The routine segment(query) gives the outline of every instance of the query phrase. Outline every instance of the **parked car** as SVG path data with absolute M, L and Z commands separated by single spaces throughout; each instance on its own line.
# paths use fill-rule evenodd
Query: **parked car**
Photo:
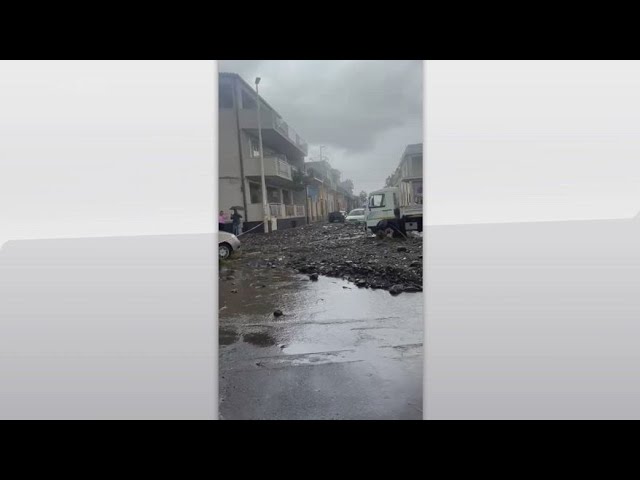
M 361 208 L 359 209 L 355 209 L 350 212 L 346 218 L 346 221 L 352 223 L 360 224 L 361 223 L 365 223 L 365 210 Z
M 238 238 L 234 235 L 230 233 L 226 232 L 218 232 L 219 248 L 219 259 L 226 259 L 230 257 L 232 253 L 236 251 L 240 248 L 241 244 Z
M 342 212 L 338 211 L 333 212 L 329 213 L 329 222 L 332 223 L 335 221 L 339 222 L 343 222 L 345 221 L 345 217 Z

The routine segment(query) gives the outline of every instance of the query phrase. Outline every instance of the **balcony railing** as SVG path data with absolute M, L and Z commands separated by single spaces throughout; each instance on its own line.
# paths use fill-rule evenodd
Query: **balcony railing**
M 302 149 L 305 153 L 308 153 L 308 146 L 306 142 L 299 136 L 295 130 L 286 123 L 282 118 L 276 117 L 274 122 L 276 130 L 280 131 L 284 136 L 288 137 L 290 141 Z
M 283 155 L 278 156 L 270 156 L 264 158 L 264 166 L 265 176 L 275 176 L 289 180 L 293 180 L 291 165 L 286 161 L 286 157 Z M 252 176 L 261 176 L 261 171 L 260 158 L 252 157 L 245 162 L 246 168 L 245 175 Z
M 291 217 L 295 216 L 295 212 L 294 205 L 285 205 L 285 213 L 287 217 Z
M 282 204 L 269 204 L 270 214 L 273 217 L 281 217 L 281 210 Z
M 295 130 L 291 127 L 276 113 L 270 110 L 266 109 L 261 111 L 260 116 L 261 129 L 265 130 L 270 129 L 277 131 L 279 135 L 285 138 L 291 144 L 295 146 L 306 155 L 308 154 L 308 145 L 303 138 L 299 136 Z M 241 128 L 254 130 L 258 130 L 258 124 L 256 110 L 244 109 L 240 109 L 239 114 Z
M 272 217 L 281 218 L 305 217 L 305 209 L 304 205 L 290 205 L 278 203 L 273 203 L 269 205 L 270 214 Z
M 276 167 L 277 175 L 288 179 L 292 181 L 292 171 L 291 167 L 287 161 L 279 157 L 275 157 L 276 163 Z

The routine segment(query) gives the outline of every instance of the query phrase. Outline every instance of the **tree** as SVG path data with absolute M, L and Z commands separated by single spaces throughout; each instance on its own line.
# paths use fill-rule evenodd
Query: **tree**
M 359 199 L 362 205 L 363 204 L 367 202 L 368 195 L 367 192 L 363 191 L 361 191 L 359 195 Z
M 341 183 L 341 186 L 346 190 L 347 190 L 350 195 L 353 195 L 353 191 L 354 187 L 352 180 L 348 179 Z

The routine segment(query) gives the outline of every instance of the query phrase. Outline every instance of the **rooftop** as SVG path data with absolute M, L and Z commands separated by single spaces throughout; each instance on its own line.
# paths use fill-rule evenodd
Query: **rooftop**
M 240 81 L 249 89 L 255 92 L 255 85 L 251 85 L 240 76 L 239 74 L 231 72 L 219 72 L 219 77 L 224 77 L 236 79 Z M 258 96 L 266 106 L 275 112 L 280 116 L 277 110 L 266 101 L 262 95 L 258 95 Z
M 422 154 L 423 152 L 423 146 L 422 142 L 417 144 L 411 144 L 407 145 L 403 154 L 403 157 L 409 155 Z

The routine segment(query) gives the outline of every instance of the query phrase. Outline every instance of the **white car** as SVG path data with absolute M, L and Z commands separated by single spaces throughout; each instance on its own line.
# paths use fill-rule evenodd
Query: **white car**
M 219 248 L 219 259 L 225 259 L 229 258 L 232 253 L 236 251 L 240 248 L 241 244 L 238 238 L 234 235 L 230 233 L 226 232 L 218 232 Z
M 365 221 L 365 214 L 364 209 L 355 209 L 350 212 L 346 218 L 346 221 L 350 223 L 357 223 L 357 224 L 366 222 Z

